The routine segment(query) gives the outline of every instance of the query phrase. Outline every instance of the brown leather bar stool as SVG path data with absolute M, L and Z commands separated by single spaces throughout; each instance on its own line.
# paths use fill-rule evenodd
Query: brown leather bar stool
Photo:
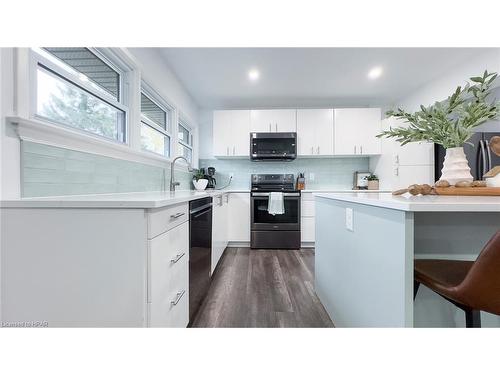
M 488 242 L 475 261 L 438 260 L 426 259 L 414 260 L 414 299 L 417 294 L 419 285 L 423 284 L 464 311 L 466 316 L 466 328 L 481 327 L 480 311 L 500 315 L 500 229 Z

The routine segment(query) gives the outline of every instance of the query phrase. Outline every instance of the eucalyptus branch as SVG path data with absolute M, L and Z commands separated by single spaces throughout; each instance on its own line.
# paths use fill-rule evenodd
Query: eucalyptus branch
M 489 73 L 485 70 L 484 75 L 470 78 L 471 83 L 467 83 L 462 89 L 461 85 L 444 102 L 437 102 L 428 107 L 420 106 L 420 111 L 409 113 L 400 108 L 386 112 L 387 116 L 404 120 L 407 126 L 394 127 L 380 133 L 377 137 L 393 138 L 403 145 L 412 142 L 430 141 L 447 148 L 463 146 L 472 136 L 474 128 L 490 120 L 498 120 L 500 116 L 500 102 L 495 99 L 489 100 L 492 85 L 497 77 L 497 73 Z

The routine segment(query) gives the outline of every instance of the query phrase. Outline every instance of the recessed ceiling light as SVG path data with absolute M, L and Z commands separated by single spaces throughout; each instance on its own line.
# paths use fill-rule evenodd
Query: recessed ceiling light
M 377 67 L 373 67 L 368 73 L 368 78 L 373 80 L 378 78 L 382 75 L 383 71 L 382 67 L 378 66 Z
M 260 76 L 260 72 L 256 69 L 252 69 L 248 72 L 248 76 L 249 80 L 254 81 L 258 80 Z

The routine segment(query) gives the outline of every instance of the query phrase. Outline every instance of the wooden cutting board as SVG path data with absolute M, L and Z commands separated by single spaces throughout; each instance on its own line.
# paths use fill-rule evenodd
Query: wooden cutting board
M 500 187 L 450 187 L 444 188 L 435 188 L 437 194 L 440 195 L 468 196 L 500 196 Z

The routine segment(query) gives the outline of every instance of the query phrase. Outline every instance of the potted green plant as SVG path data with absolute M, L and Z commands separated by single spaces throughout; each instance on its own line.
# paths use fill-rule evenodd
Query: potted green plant
M 376 175 L 372 174 L 370 174 L 370 175 L 363 178 L 366 180 L 367 180 L 368 184 L 367 186 L 368 190 L 378 190 L 379 188 L 379 179 Z
M 427 141 L 442 145 L 446 150 L 444 165 L 442 171 L 441 180 L 446 180 L 451 184 L 461 181 L 472 181 L 473 179 L 463 148 L 472 135 L 475 128 L 489 120 L 498 120 L 500 112 L 500 102 L 495 99 L 490 100 L 492 85 L 497 77 L 497 73 L 489 73 L 485 70 L 484 75 L 470 78 L 471 83 L 467 83 L 463 88 L 459 86 L 452 95 L 442 102 L 438 102 L 428 107 L 420 106 L 420 111 L 409 113 L 400 108 L 396 111 L 388 111 L 386 115 L 405 120 L 409 126 L 395 127 L 380 133 L 378 137 L 394 138 L 403 145 L 412 142 Z
M 193 175 L 193 184 L 196 190 L 205 190 L 206 187 L 208 183 L 208 181 L 209 180 L 205 179 L 205 176 L 202 170 L 198 169 L 197 169 Z

